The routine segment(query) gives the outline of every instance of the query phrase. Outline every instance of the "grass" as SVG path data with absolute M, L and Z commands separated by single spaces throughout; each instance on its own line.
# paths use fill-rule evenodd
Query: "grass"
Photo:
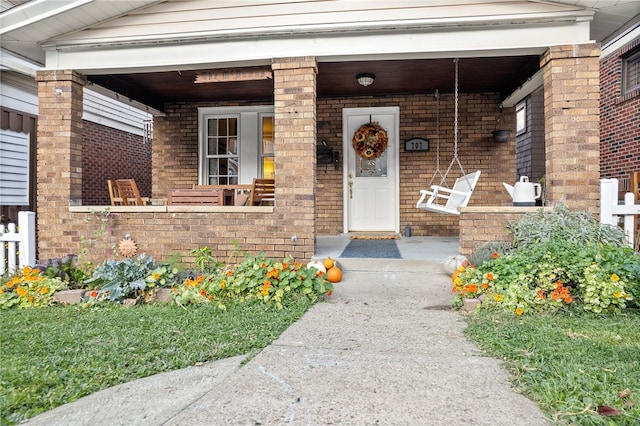
M 549 315 L 537 314 L 518 317 L 510 313 L 481 311 L 469 316 L 469 326 L 465 333 L 490 355 L 503 359 L 514 376 L 514 384 L 517 389 L 539 405 L 556 425 L 640 425 L 640 313 L 628 310 L 623 314 L 611 317 L 585 313 L 560 315 Z M 607 406 L 620 410 L 621 414 L 611 417 L 600 416 L 596 411 L 598 406 Z M 628 388 L 632 393 L 627 397 L 622 397 L 618 394 Z
M 130 307 L 108 303 L 95 308 L 63 307 L 40 309 L 13 309 L 0 311 L 0 322 L 3 328 L 0 339 L 0 424 L 13 424 L 102 389 L 158 373 L 182 368 L 203 362 L 244 354 L 253 355 L 272 342 L 291 324 L 301 317 L 312 304 L 304 298 L 281 312 L 260 303 L 231 305 L 224 312 L 212 306 L 190 306 L 185 309 L 174 306 L 145 305 Z

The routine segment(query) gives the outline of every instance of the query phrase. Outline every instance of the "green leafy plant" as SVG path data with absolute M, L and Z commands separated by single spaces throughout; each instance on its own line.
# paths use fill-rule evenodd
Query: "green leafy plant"
M 239 300 L 244 302 L 257 301 L 272 305 L 280 309 L 296 298 L 301 296 L 315 302 L 320 295 L 331 295 L 333 290 L 333 284 L 326 279 L 326 274 L 314 268 L 309 268 L 293 259 L 286 259 L 279 261 L 266 257 L 263 252 L 256 256 L 246 255 L 241 263 L 226 265 L 209 274 L 203 274 L 187 279 L 174 290 L 174 300 L 181 305 L 205 303 L 214 303 L 221 309 L 226 309 L 226 302 L 233 300 Z
M 496 258 L 498 256 L 502 256 L 513 251 L 513 247 L 510 243 L 503 241 L 489 241 L 484 243 L 475 250 L 473 254 L 470 255 L 468 260 L 472 265 L 479 266 L 486 261 Z
M 39 269 L 46 276 L 50 278 L 60 278 L 61 280 L 66 282 L 69 288 L 82 288 L 85 280 L 90 277 L 83 270 L 78 267 L 78 256 L 70 254 L 61 258 L 48 259 L 34 266 L 35 269 Z
M 138 299 L 143 296 L 148 287 L 146 279 L 156 267 L 152 256 L 147 256 L 143 253 L 137 259 L 129 258 L 120 261 L 110 260 L 106 261 L 96 268 L 91 279 L 84 281 L 86 285 L 91 286 L 100 290 L 89 293 L 89 301 L 106 299 L 121 302 L 125 299 Z
M 53 278 L 43 275 L 40 270 L 29 267 L 25 267 L 13 276 L 0 287 L 0 309 L 8 309 L 14 307 L 24 308 L 33 307 L 45 307 L 54 304 L 53 296 L 55 292 L 66 288 L 66 284 L 58 277 Z
M 575 305 L 592 312 L 618 312 L 634 299 L 628 286 L 629 282 L 638 282 L 640 278 L 629 265 L 640 267 L 640 258 L 631 248 L 604 246 L 598 244 L 582 245 L 567 241 L 549 241 L 535 245 L 531 245 L 504 256 L 485 262 L 473 273 L 463 272 L 458 274 L 459 284 L 454 279 L 454 289 L 461 289 L 477 283 L 477 277 L 491 274 L 492 278 L 484 292 L 487 298 L 482 303 L 483 308 L 498 308 L 510 311 L 520 315 L 532 310 L 545 311 L 553 311 Z M 608 253 L 608 262 L 602 262 L 602 251 Z
M 640 256 L 624 243 L 624 234 L 620 229 L 599 225 L 589 213 L 574 213 L 562 205 L 549 212 L 539 212 L 528 214 L 510 226 L 514 236 L 514 248 L 503 255 L 495 251 L 490 260 L 484 260 L 476 269 L 469 266 L 463 267 L 453 276 L 454 306 L 459 306 L 461 297 L 483 297 L 482 307 L 503 309 L 521 315 L 533 311 L 554 311 L 576 307 L 597 313 L 606 312 L 616 313 L 633 304 L 640 291 Z M 493 280 L 482 280 L 489 273 Z M 489 253 L 484 253 L 481 258 L 486 259 Z
M 589 212 L 573 212 L 565 204 L 560 204 L 550 211 L 540 210 L 525 215 L 517 221 L 507 225 L 507 230 L 513 234 L 513 247 L 521 248 L 529 245 L 551 240 L 560 241 L 570 241 L 582 244 L 598 243 L 607 245 L 626 246 L 624 231 L 616 226 L 599 224 Z
M 94 266 L 92 257 L 99 257 L 106 258 L 116 253 L 116 246 L 112 240 L 112 222 L 114 217 L 109 208 L 99 211 L 92 211 L 90 215 L 85 217 L 84 221 L 86 226 L 86 230 L 85 235 L 80 235 L 80 252 L 78 261 L 81 268 L 86 271 L 92 271 Z

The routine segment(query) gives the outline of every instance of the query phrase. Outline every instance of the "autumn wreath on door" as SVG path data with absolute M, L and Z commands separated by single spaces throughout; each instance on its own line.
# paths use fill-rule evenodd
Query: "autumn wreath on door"
M 352 142 L 355 152 L 361 157 L 368 159 L 374 159 L 380 157 L 387 147 L 388 141 L 387 131 L 377 123 L 373 122 L 373 123 L 362 124 L 354 134 Z

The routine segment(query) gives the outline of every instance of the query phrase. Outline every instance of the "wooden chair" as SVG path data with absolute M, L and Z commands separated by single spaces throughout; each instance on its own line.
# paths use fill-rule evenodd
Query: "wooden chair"
M 119 193 L 116 183 L 112 180 L 107 180 L 107 182 L 109 193 L 111 205 L 123 205 L 123 200 Z
M 122 200 L 123 205 L 130 206 L 142 206 L 146 205 L 147 200 L 142 198 L 140 195 L 138 188 L 134 179 L 120 179 L 116 181 L 117 190 Z
M 263 205 L 263 203 L 267 203 L 267 205 L 274 205 L 275 201 L 275 179 L 260 179 L 254 178 L 253 181 L 249 205 L 253 206 L 258 205 Z
M 476 185 L 480 177 L 481 171 L 476 172 L 465 175 L 456 180 L 452 189 L 441 186 L 434 185 L 428 190 L 420 190 L 421 196 L 415 207 L 439 213 L 460 215 L 458 208 L 467 206 Z M 429 197 L 425 203 L 424 201 L 428 195 Z M 438 202 L 445 202 L 445 204 L 438 204 Z
M 180 189 L 178 190 L 173 190 L 168 192 L 168 206 L 184 205 L 199 205 L 220 206 L 224 205 L 224 190 L 192 189 Z

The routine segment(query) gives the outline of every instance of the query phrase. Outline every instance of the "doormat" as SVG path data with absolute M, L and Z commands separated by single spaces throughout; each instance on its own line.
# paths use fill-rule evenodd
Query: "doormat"
M 402 257 L 400 253 L 395 240 L 368 240 L 354 239 L 349 242 L 339 257 L 346 258 L 378 258 L 401 259 Z
M 360 235 L 352 235 L 351 234 L 350 239 L 355 240 L 396 240 L 400 237 L 396 234 L 381 234 L 377 235 L 371 234 L 362 234 Z

